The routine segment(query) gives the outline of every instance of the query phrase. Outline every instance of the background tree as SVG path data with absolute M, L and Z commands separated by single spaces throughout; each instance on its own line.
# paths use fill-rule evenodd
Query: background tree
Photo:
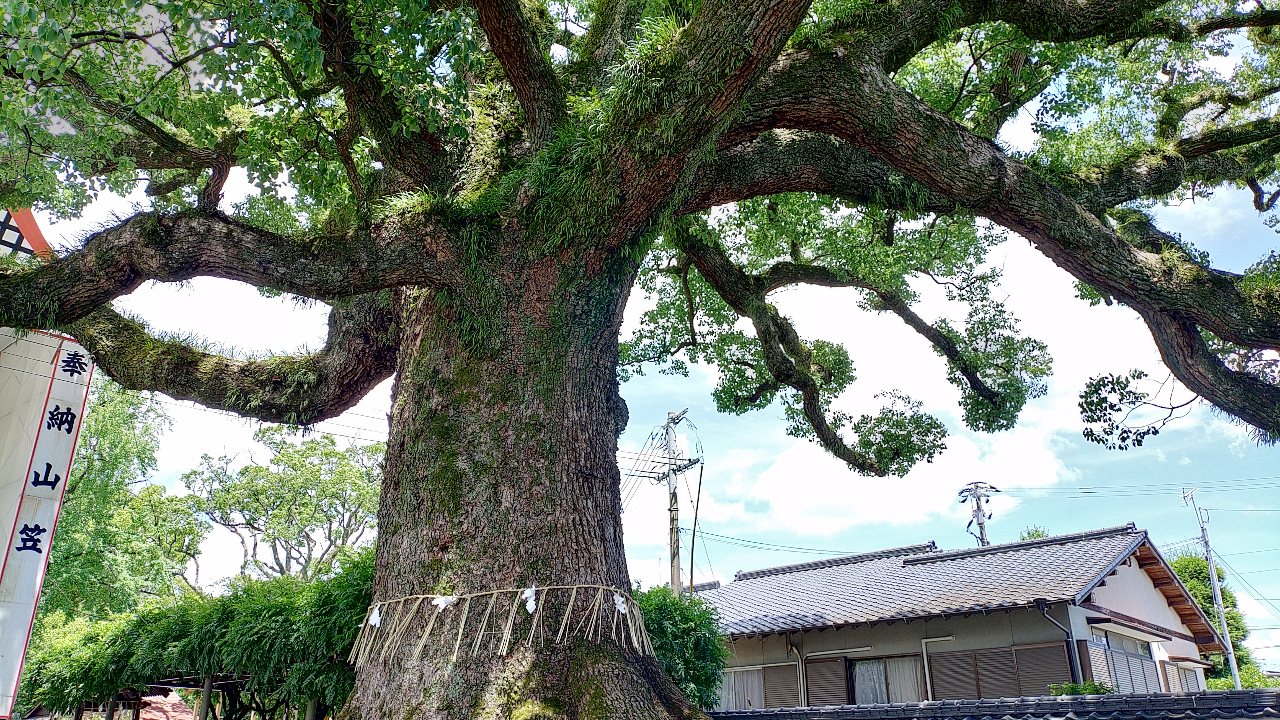
M 1280 681 L 1265 676 L 1245 643 L 1250 631 L 1243 615 L 1239 610 L 1236 594 L 1227 586 L 1224 571 L 1218 568 L 1220 587 L 1228 627 L 1242 682 L 1245 687 L 1270 687 L 1280 685 Z M 1184 554 L 1171 559 L 1170 563 L 1175 572 L 1215 628 L 1221 630 L 1210 581 L 1208 564 L 1204 557 L 1196 554 Z M 1214 667 L 1205 671 L 1211 689 L 1233 689 L 1234 684 L 1223 653 L 1210 657 Z
M 356 546 L 373 531 L 378 500 L 382 458 L 386 448 L 382 443 L 339 449 L 334 436 L 322 435 L 301 440 L 290 440 L 290 429 L 274 425 L 256 431 L 254 438 L 272 453 L 267 464 L 250 463 L 233 472 L 235 458 L 202 456 L 201 468 L 184 474 L 183 481 L 195 497 L 193 508 L 204 517 L 237 535 L 243 550 L 242 573 L 272 576 L 295 575 L 305 580 L 327 571 L 342 549 Z
M 1018 540 L 1021 541 L 1040 539 L 1049 537 L 1049 534 L 1043 526 L 1037 525 L 1028 525 L 1019 535 Z
M 125 390 L 107 379 L 95 382 L 67 488 L 41 596 L 40 617 L 56 614 L 60 617 L 96 616 L 133 609 L 148 598 L 171 598 L 177 593 L 176 581 L 188 586 L 188 564 L 195 559 L 207 528 L 184 498 L 166 494 L 162 486 L 144 484 L 155 468 L 157 441 L 168 420 L 156 399 Z
M 160 403 L 150 395 L 125 390 L 115 383 L 99 377 L 92 384 L 89 404 L 68 482 L 30 642 L 30 657 L 67 654 L 69 629 L 84 627 L 88 620 L 128 612 L 150 603 L 172 601 L 194 589 L 195 575 L 189 575 L 209 526 L 194 511 L 187 498 L 167 494 L 162 486 L 146 483 L 156 467 L 157 443 L 168 420 Z M 35 704 L 32 687 L 24 685 L 18 700 L 27 709 Z
M 159 0 L 149 3 L 6 0 L 0 61 L 0 201 L 74 214 L 99 190 L 145 188 L 152 204 L 91 236 L 60 259 L 0 271 L 0 325 L 60 328 L 82 340 L 116 381 L 274 422 L 309 424 L 344 411 L 383 378 L 396 377 L 379 519 L 374 600 L 554 584 L 626 585 L 615 446 L 628 414 L 616 388 L 619 364 L 710 362 L 719 369 L 718 406 L 737 413 L 779 401 L 795 434 L 806 435 L 865 475 L 900 474 L 943 449 L 945 426 L 902 391 L 853 414 L 831 406 L 856 375 L 847 349 L 805 336 L 770 303 L 770 294 L 801 283 L 855 289 L 866 311 L 898 316 L 942 357 L 970 428 L 995 431 L 1013 426 L 1025 401 L 1044 392 L 1051 361 L 1043 344 L 1022 335 L 1012 309 L 993 300 L 1000 276 L 984 262 L 1000 227 L 1020 235 L 1080 282 L 1083 297 L 1128 306 L 1145 321 L 1170 372 L 1191 392 L 1273 439 L 1280 431 L 1280 391 L 1271 352 L 1280 346 L 1280 256 L 1272 253 L 1243 274 L 1225 271 L 1151 218 L 1154 202 L 1233 187 L 1269 218 L 1276 208 L 1278 11 L 1228 0 L 715 0 L 566 2 L 355 0 Z M 570 716 L 673 717 L 694 711 L 651 658 L 592 642 L 453 660 L 445 647 L 414 645 L 425 615 L 359 670 L 348 717 Z M 238 359 L 184 337 L 158 336 L 108 304 L 147 280 L 178 281 L 216 275 L 331 306 L 327 342 L 310 355 Z M 624 303 L 635 283 L 660 295 L 643 331 L 619 345 Z M 1034 112 L 1039 139 L 1031 152 L 1006 151 L 992 138 L 1021 111 Z M 922 316 L 918 288 L 936 281 L 960 311 L 943 317 Z M 219 205 L 230 173 L 242 170 L 257 192 L 234 207 Z M 1086 392 L 1086 413 L 1115 412 L 1105 386 Z M 1207 57 L 1230 57 L 1233 73 L 1205 69 Z
M 656 586 L 634 595 L 642 613 L 656 654 L 664 670 L 687 697 L 702 709 L 712 709 L 718 701 L 718 692 L 729 651 L 725 639 L 720 632 L 718 615 L 713 607 L 696 597 L 677 595 L 667 586 Z

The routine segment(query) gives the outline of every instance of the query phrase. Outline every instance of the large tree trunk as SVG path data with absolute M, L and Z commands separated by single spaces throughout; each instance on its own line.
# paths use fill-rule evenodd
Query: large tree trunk
M 464 295 L 409 291 L 402 299 L 402 342 L 379 517 L 375 603 L 416 595 L 461 595 L 499 589 L 577 585 L 629 588 L 621 526 L 616 441 L 627 420 L 616 379 L 618 327 L 634 268 L 579 270 L 577 275 L 535 264 L 518 273 L 490 266 L 472 275 L 478 284 Z M 515 593 L 474 600 L 461 633 L 462 600 L 443 612 L 420 643 L 435 610 L 428 602 L 390 605 L 377 631 L 385 644 L 368 653 L 358 668 L 356 689 L 342 715 L 346 718 L 664 718 L 696 715 L 653 659 L 617 637 L 611 593 L 604 596 L 599 637 L 554 643 L 568 594 L 560 591 L 542 596 L 545 636 L 526 643 L 533 620 Z M 576 599 L 579 617 L 593 591 L 583 591 Z M 506 654 L 499 653 L 507 625 L 514 625 Z M 488 631 L 476 642 L 483 619 Z

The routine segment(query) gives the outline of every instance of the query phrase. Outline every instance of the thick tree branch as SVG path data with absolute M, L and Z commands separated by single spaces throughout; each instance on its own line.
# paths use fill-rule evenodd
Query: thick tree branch
M 1210 105 L 1218 105 L 1221 109 L 1215 119 L 1226 113 L 1229 108 L 1247 106 L 1280 92 L 1280 85 L 1271 85 L 1246 94 L 1233 93 L 1223 88 L 1215 88 L 1200 92 L 1184 99 L 1168 98 L 1165 102 L 1165 108 L 1158 118 L 1156 124 L 1156 136 L 1165 139 L 1177 138 L 1180 125 L 1189 113 Z
M 893 169 L 863 150 L 831 136 L 815 133 L 781 130 L 767 132 L 742 145 L 721 150 L 711 162 L 702 166 L 691 193 L 681 209 L 682 213 L 696 212 L 718 205 L 765 195 L 796 191 L 820 192 L 857 204 L 946 213 L 954 209 L 954 203 Z
M 320 44 L 324 54 L 326 72 L 343 91 L 349 106 L 357 110 L 362 125 L 377 142 L 383 159 L 421 187 L 450 187 L 453 183 L 452 171 L 444 143 L 437 135 L 425 128 L 412 132 L 406 132 L 404 122 L 410 111 L 400 104 L 393 89 L 387 86 L 372 69 L 363 46 L 357 38 L 353 22 L 344 5 L 333 0 L 306 0 L 305 4 L 311 11 L 312 21 L 320 35 Z
M 1100 214 L 1121 204 L 1144 198 L 1156 198 L 1167 195 L 1188 182 L 1216 185 L 1225 182 L 1246 182 L 1251 177 L 1269 174 L 1274 171 L 1276 159 L 1280 154 L 1280 126 L 1275 135 L 1260 141 L 1251 138 L 1243 145 L 1201 152 L 1208 146 L 1191 137 L 1186 144 L 1178 143 L 1169 150 L 1152 150 L 1129 156 L 1108 165 L 1078 171 L 1069 176 L 1056 178 L 1054 182 L 1083 205 Z M 1199 145 L 1196 154 L 1192 154 L 1188 147 Z M 1243 140 L 1245 132 L 1234 135 Z
M 616 101 L 628 111 L 619 115 L 618 134 L 632 138 L 632 144 L 651 152 L 656 150 L 665 155 L 680 155 L 707 139 L 724 123 L 724 118 L 774 60 L 805 15 L 811 0 L 705 0 L 691 20 L 661 54 L 662 62 L 649 62 L 636 68 L 637 77 L 628 81 L 628 88 Z
M 526 16 L 520 0 L 475 0 L 479 21 L 489 41 L 489 45 L 498 59 L 524 110 L 530 137 L 539 144 L 547 140 L 565 115 L 565 98 L 564 91 L 549 58 L 540 45 L 537 34 Z
M 677 40 L 673 53 L 688 59 L 675 84 L 682 89 L 670 104 L 690 103 L 692 112 L 702 115 L 699 119 L 706 124 L 716 121 L 741 98 L 777 55 L 807 12 L 811 0 L 705 0 Z
M 975 0 L 969 4 L 978 22 L 1003 21 L 1015 26 L 1031 39 L 1055 42 L 1070 41 L 1102 36 L 1115 37 L 1128 37 L 1127 32 L 1139 24 L 1147 12 L 1165 4 L 1168 0 L 1143 0 L 1119 2 L 1115 0 Z
M 415 284 L 446 286 L 452 281 L 446 230 L 430 221 L 413 228 L 390 222 L 377 227 L 367 241 L 353 237 L 332 237 L 301 240 L 279 236 L 219 214 L 187 213 L 172 215 L 146 212 L 90 237 L 82 249 L 37 268 L 0 274 L 0 325 L 23 327 L 65 327 L 150 280 L 173 282 L 200 276 L 226 278 L 325 301 L 397 286 Z
M 1245 372 L 1231 369 L 1210 349 L 1195 322 L 1177 314 L 1146 307 L 1137 309 L 1150 328 L 1163 360 L 1178 379 L 1191 391 L 1242 420 L 1274 436 L 1280 433 L 1280 387 Z
M 1280 25 L 1280 11 L 1260 7 L 1248 12 L 1235 12 L 1190 23 L 1159 19 L 1139 25 L 1130 37 L 1164 36 L 1176 40 L 1187 40 L 1205 36 L 1217 31 L 1237 29 L 1269 27 Z
M 1247 12 L 1234 12 L 1189 23 L 1149 17 L 1148 13 L 1166 4 L 1167 0 L 1141 0 L 1120 3 L 1116 0 L 971 0 L 968 7 L 977 21 L 1003 21 L 1015 26 L 1031 39 L 1060 42 L 1100 37 L 1112 42 L 1130 39 L 1164 36 L 1176 40 L 1188 40 L 1208 35 L 1221 30 L 1280 25 L 1280 11 L 1262 8 Z
M 330 315 L 328 340 L 319 352 L 299 357 L 275 357 L 258 360 L 233 359 L 197 349 L 186 342 L 155 337 L 139 322 L 122 316 L 107 306 L 67 326 L 112 379 L 129 389 L 158 391 L 170 396 L 269 422 L 307 425 L 337 415 L 354 405 L 374 386 L 395 372 L 398 339 L 393 291 L 358 296 L 335 306 Z
M 1176 40 L 1192 40 L 1220 30 L 1280 25 L 1280 11 L 1261 9 L 1244 13 L 1237 12 L 1188 24 L 1150 16 L 1150 12 L 1165 4 L 1168 0 L 1139 0 L 1132 2 L 1113 0 L 964 0 L 958 3 L 945 3 L 934 0 L 912 0 L 887 3 L 872 3 L 844 20 L 835 21 L 825 28 L 826 45 L 840 48 L 846 55 L 859 57 L 887 71 L 896 71 L 926 47 L 946 37 L 957 29 L 987 22 L 1004 22 L 1018 28 L 1028 39 L 1049 42 L 1066 42 L 1097 38 L 1110 42 L 1157 37 L 1165 37 Z M 869 27 L 877 28 L 875 32 L 866 32 Z
M 1200 267 L 1189 261 L 1146 252 L 1130 244 L 1069 195 L 990 143 L 925 105 L 893 83 L 879 68 L 853 66 L 834 56 L 795 54 L 783 58 L 761 85 L 743 122 L 752 126 L 769 125 L 827 132 L 858 146 L 934 190 L 1026 237 L 1045 255 L 1079 279 L 1141 311 L 1156 309 L 1179 314 L 1227 341 L 1253 348 L 1280 348 L 1280 312 L 1241 290 L 1238 275 Z M 1209 153 L 1221 149 L 1225 140 L 1211 138 L 1188 145 L 1188 153 Z M 1261 139 L 1272 129 L 1260 121 L 1243 134 Z
M 1176 145 L 1177 152 L 1184 157 L 1193 158 L 1219 151 L 1231 149 L 1280 136 L 1280 118 L 1264 118 L 1234 126 L 1212 129 L 1192 138 L 1186 138 L 1178 141 Z
M 1179 272 L 1158 257 L 1141 251 L 1128 244 L 1072 197 L 987 141 L 915 99 L 876 68 L 851 66 L 832 56 L 794 55 L 784 58 L 764 82 L 744 122 L 758 126 L 763 118 L 771 125 L 828 132 L 858 146 L 932 189 L 1026 237 L 1053 261 L 1077 277 L 1131 305 L 1146 303 L 1183 312 L 1223 339 L 1251 347 L 1280 347 L 1280 314 L 1244 294 L 1236 285 L 1237 275 L 1217 271 Z M 1200 141 L 1194 151 L 1212 152 L 1218 144 Z
M 113 120 L 128 126 L 148 139 L 163 153 L 183 158 L 186 162 L 199 167 L 211 167 L 218 163 L 219 158 L 213 150 L 196 147 L 184 142 L 141 114 L 132 106 L 105 98 L 86 79 L 73 69 L 66 69 L 63 74 L 63 79 L 95 109 Z
M 642 18 L 646 7 L 644 0 L 601 0 L 595 3 L 595 15 L 580 44 L 584 60 L 596 68 L 602 68 L 618 57 L 631 41 Z
M 678 231 L 670 233 L 671 242 L 689 257 L 702 276 L 738 314 L 751 320 L 761 347 L 768 373 L 777 382 L 792 388 L 800 394 L 804 416 L 813 429 L 820 445 L 861 473 L 883 476 L 888 471 L 879 465 L 875 458 L 848 445 L 828 420 L 822 404 L 820 387 L 807 366 L 810 353 L 804 346 L 791 323 L 779 314 L 766 300 L 759 282 L 734 263 L 722 249 L 704 239 L 694 237 L 691 233 Z
M 986 383 L 961 351 L 952 338 L 920 317 L 899 294 L 876 287 L 871 283 L 836 272 L 826 267 L 788 262 L 779 262 L 769 267 L 755 279 L 765 293 L 794 284 L 806 284 L 827 287 L 857 287 L 873 292 L 885 310 L 893 313 L 930 343 L 956 370 L 965 380 L 974 393 L 993 406 L 1002 405 L 1001 395 Z
M 612 139 L 600 148 L 604 154 L 596 163 L 599 175 L 612 176 L 606 182 L 619 184 L 617 206 L 610 223 L 619 229 L 645 226 L 691 180 L 695 164 L 689 160 L 711 149 L 725 130 L 740 101 L 782 49 L 805 14 L 811 0 L 707 0 L 701 3 L 693 17 L 668 41 L 636 55 L 610 72 L 616 83 L 609 89 L 610 101 L 603 135 Z M 635 238 L 630 232 L 620 231 L 592 241 L 608 251 Z
M 906 324 L 931 343 L 937 352 L 945 358 L 964 379 L 974 393 L 993 407 L 999 407 L 1006 404 L 1004 398 L 981 378 L 977 371 L 961 351 L 952 338 L 916 314 L 900 295 L 878 292 L 877 296 L 884 307 L 900 317 Z
M 1246 182 L 1254 197 L 1253 202 L 1255 209 L 1259 212 L 1266 212 L 1272 209 L 1280 198 L 1280 190 L 1273 191 L 1269 193 L 1262 187 L 1257 178 L 1253 177 L 1247 177 Z

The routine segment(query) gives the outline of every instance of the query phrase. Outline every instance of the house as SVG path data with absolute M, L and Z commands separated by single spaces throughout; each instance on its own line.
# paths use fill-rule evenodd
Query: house
M 1168 694 L 1031 697 L 991 700 L 956 700 L 884 705 L 859 705 L 838 707 L 712 711 L 712 720 L 905 720 L 1069 720 L 1267 720 L 1280 717 L 1280 692 L 1275 689 Z
M 732 583 L 699 585 L 694 592 L 717 608 L 732 651 L 721 688 L 719 710 L 1038 696 L 1048 695 L 1050 684 L 1089 679 L 1109 685 L 1121 693 L 1185 692 L 1205 689 L 1201 654 L 1221 651 L 1221 639 L 1146 534 L 1132 525 L 965 550 L 939 551 L 934 542 L 819 561 L 738 573 Z

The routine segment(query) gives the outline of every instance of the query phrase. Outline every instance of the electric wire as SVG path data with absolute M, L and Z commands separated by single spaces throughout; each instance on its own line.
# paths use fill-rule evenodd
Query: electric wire
M 1244 555 L 1256 554 L 1270 552 L 1280 552 L 1280 548 L 1268 548 L 1264 549 L 1224 553 L 1220 553 L 1220 555 L 1231 557 L 1235 556 Z
M 856 554 L 856 551 L 826 549 L 779 544 L 725 535 L 700 529 L 699 534 L 705 538 L 723 544 L 735 545 L 749 548 L 782 552 L 795 552 L 831 556 L 840 556 Z
M 1220 554 L 1215 551 L 1214 555 L 1227 571 L 1234 575 L 1240 582 L 1244 589 L 1246 594 L 1250 596 L 1257 602 L 1268 606 L 1275 615 L 1276 619 L 1280 619 L 1280 607 L 1266 597 L 1253 586 L 1247 578 L 1243 577 L 1244 574 L 1237 570 Z

